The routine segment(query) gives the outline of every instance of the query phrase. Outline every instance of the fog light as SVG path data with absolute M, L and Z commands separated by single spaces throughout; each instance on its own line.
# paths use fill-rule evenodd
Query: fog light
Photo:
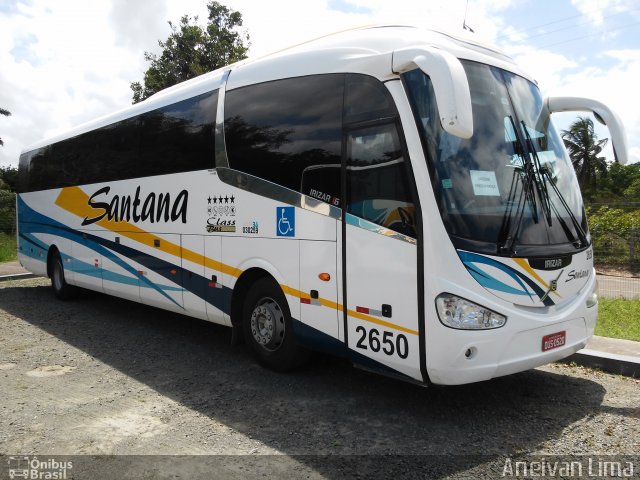
M 440 294 L 436 299 L 437 313 L 442 324 L 448 327 L 458 329 L 475 330 L 492 329 L 502 327 L 506 322 L 507 318 L 491 310 L 463 298 L 450 294 Z

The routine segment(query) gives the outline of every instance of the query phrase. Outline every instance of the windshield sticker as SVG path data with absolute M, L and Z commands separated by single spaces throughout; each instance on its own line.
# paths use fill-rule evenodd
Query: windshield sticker
M 495 172 L 491 171 L 484 171 L 470 170 L 470 175 L 473 187 L 474 193 L 477 196 L 500 196 Z
M 449 178 L 442 180 L 442 187 L 445 189 L 451 189 L 453 185 L 452 184 L 452 180 Z

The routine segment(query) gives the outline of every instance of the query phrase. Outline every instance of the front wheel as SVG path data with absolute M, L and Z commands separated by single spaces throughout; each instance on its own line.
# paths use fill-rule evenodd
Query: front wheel
M 54 256 L 51 261 L 50 273 L 54 295 L 61 300 L 68 300 L 74 297 L 77 291 L 76 287 L 69 285 L 66 281 L 62 261 L 59 252 L 55 252 Z
M 245 298 L 243 309 L 243 327 L 246 341 L 250 346 L 254 354 L 260 363 L 269 368 L 278 371 L 289 371 L 302 365 L 309 358 L 309 352 L 296 343 L 291 316 L 284 294 L 277 283 L 270 278 L 260 278 L 252 287 Z

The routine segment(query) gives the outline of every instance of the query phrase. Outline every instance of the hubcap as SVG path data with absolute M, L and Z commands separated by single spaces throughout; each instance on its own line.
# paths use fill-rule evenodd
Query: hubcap
M 257 344 L 269 351 L 275 351 L 280 347 L 284 339 L 285 327 L 284 315 L 278 303 L 271 298 L 266 297 L 258 301 L 251 315 L 250 323 L 252 335 Z

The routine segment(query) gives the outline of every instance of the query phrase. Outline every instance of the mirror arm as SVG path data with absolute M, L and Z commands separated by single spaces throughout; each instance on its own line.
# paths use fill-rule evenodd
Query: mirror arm
M 546 97 L 545 102 L 550 112 L 589 111 L 593 113 L 595 117 L 600 123 L 604 123 L 609 128 L 615 157 L 620 164 L 626 164 L 628 160 L 628 152 L 627 139 L 624 127 L 618 115 L 607 106 L 600 102 L 591 99 L 579 97 Z
M 467 139 L 473 135 L 473 119 L 469 85 L 465 71 L 459 59 L 450 53 L 432 46 L 407 47 L 393 52 L 392 68 L 395 73 L 403 73 L 417 67 L 430 77 L 433 84 L 442 127 L 447 132 L 460 138 Z

